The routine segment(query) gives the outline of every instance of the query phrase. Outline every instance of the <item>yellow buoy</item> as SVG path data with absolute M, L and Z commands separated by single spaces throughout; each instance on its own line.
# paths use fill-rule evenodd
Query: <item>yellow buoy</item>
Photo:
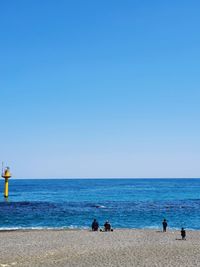
M 5 180 L 4 193 L 4 197 L 7 198 L 8 196 L 8 180 L 11 176 L 10 170 L 9 167 L 4 168 L 6 169 L 2 169 L 2 176 Z

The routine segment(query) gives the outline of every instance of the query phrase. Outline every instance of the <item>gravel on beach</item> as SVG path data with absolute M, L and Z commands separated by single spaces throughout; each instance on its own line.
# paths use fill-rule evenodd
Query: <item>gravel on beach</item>
M 86 267 L 113 266 L 124 266 L 128 267 L 137 266 L 172 266 L 189 267 L 200 266 L 200 231 L 187 231 L 186 241 L 181 239 L 180 231 L 169 231 L 165 233 L 157 230 L 118 229 L 111 232 L 92 232 L 88 230 L 49 230 L 5 231 L 0 231 L 0 267 L 20 266 L 35 267 L 49 266 L 66 267 L 81 266 Z

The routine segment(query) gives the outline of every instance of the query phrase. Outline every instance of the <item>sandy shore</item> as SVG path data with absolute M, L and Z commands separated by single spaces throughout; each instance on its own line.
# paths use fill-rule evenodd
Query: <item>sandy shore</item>
M 4 267 L 13 266 L 25 266 L 29 267 L 46 266 L 86 266 L 88 267 L 101 266 L 174 266 L 179 267 L 200 266 L 200 231 L 187 231 L 187 241 L 180 240 L 180 231 L 172 231 L 164 233 L 154 230 L 116 230 L 110 233 L 100 232 L 91 232 L 87 230 L 33 230 L 31 231 L 8 231 L 0 232 L 0 266 Z

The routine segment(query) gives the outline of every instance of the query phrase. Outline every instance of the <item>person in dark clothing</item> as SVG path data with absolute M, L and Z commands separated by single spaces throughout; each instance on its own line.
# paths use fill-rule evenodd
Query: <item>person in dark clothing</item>
M 181 234 L 182 240 L 186 240 L 186 230 L 185 232 L 184 228 L 181 229 Z
M 94 219 L 92 223 L 92 231 L 98 231 L 99 225 L 98 221 L 95 219 Z
M 165 218 L 162 223 L 163 225 L 163 232 L 166 232 L 167 226 L 167 222 Z
M 107 231 L 111 231 L 111 223 L 110 225 L 109 221 L 106 221 L 104 225 L 104 230 Z

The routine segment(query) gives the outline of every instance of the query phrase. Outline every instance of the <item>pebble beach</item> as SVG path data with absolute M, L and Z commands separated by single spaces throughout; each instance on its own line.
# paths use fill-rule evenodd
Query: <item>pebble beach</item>
M 26 267 L 53 266 L 57 266 L 61 267 L 68 266 L 96 267 L 105 266 L 152 266 L 175 266 L 186 267 L 200 266 L 200 231 L 187 231 L 187 240 L 181 240 L 180 231 L 169 231 L 165 233 L 158 230 L 115 229 L 114 232 L 94 232 L 87 230 L 34 230 L 0 231 L 0 267 L 21 266 Z

